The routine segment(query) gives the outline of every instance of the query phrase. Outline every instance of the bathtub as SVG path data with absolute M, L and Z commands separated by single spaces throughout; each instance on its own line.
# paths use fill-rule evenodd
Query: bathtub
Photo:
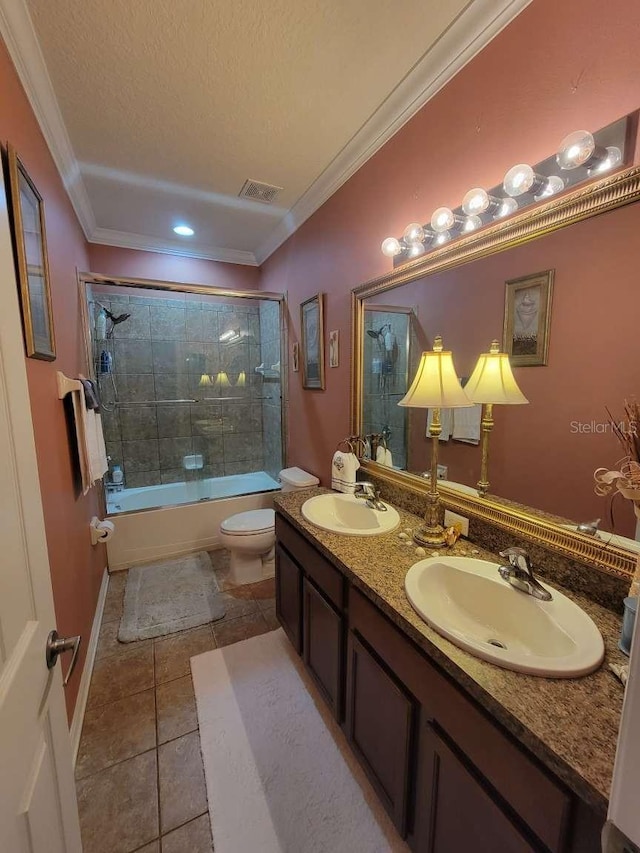
M 202 550 L 212 550 L 220 547 L 219 528 L 221 522 L 234 513 L 273 506 L 273 493 L 281 487 L 272 477 L 263 471 L 245 474 L 204 479 L 205 480 L 127 489 L 110 494 L 107 503 L 108 518 L 115 524 L 114 536 L 106 543 L 110 571 L 123 570 L 132 566 L 157 559 L 164 559 Z

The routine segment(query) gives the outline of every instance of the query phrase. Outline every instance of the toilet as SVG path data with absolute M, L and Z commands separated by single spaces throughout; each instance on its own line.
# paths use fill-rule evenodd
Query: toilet
M 229 581 L 235 585 L 251 584 L 275 575 L 275 512 L 273 508 L 244 511 L 233 515 L 223 521 L 220 526 L 220 538 L 222 545 L 230 551 L 230 568 Z M 297 467 L 292 467 L 280 471 L 279 478 L 283 492 L 308 488 L 319 483 L 318 478 Z

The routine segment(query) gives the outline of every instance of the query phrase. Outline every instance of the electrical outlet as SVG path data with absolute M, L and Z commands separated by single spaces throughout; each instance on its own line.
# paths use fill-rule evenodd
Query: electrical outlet
M 445 510 L 444 517 L 444 526 L 447 528 L 456 524 L 461 524 L 461 535 L 468 538 L 469 530 L 469 519 L 463 516 L 448 510 Z
M 441 480 L 448 480 L 448 465 L 438 464 L 437 467 L 437 478 Z

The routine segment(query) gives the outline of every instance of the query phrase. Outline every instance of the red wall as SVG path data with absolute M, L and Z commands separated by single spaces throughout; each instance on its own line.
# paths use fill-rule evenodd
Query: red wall
M 90 269 L 84 270 L 109 276 L 119 277 L 144 278 L 153 280 L 204 285 L 233 289 L 258 289 L 260 281 L 260 269 L 256 267 L 222 263 L 210 260 L 185 257 L 174 255 L 94 244 L 88 244 L 88 249 Z
M 83 638 L 79 662 L 66 690 L 67 711 L 70 719 L 74 708 L 92 625 L 102 572 L 106 565 L 106 554 L 103 546 L 93 548 L 90 543 L 88 520 L 98 512 L 98 501 L 93 489 L 86 497 L 78 496 L 74 490 L 72 464 L 63 403 L 57 398 L 56 371 L 60 370 L 70 377 L 86 370 L 82 353 L 82 338 L 78 306 L 76 268 L 86 267 L 88 263 L 85 239 L 41 132 L 4 46 L 0 40 L 0 139 L 9 141 L 15 148 L 44 199 L 57 357 L 52 363 L 27 358 L 27 369 L 58 632 L 63 635 L 81 634 Z M 63 666 L 68 666 L 68 660 L 63 659 Z
M 341 363 L 338 369 L 327 369 L 326 392 L 302 390 L 301 374 L 289 373 L 289 464 L 302 466 L 328 481 L 331 456 L 338 441 L 349 432 L 349 377 L 350 289 L 389 270 L 392 263 L 379 252 L 384 236 L 401 234 L 409 221 L 426 221 L 438 205 L 457 206 L 467 190 L 475 185 L 495 186 L 513 163 L 545 159 L 567 132 L 580 128 L 599 128 L 639 107 L 640 77 L 640 5 L 634 0 L 621 0 L 605 13 L 599 0 L 584 0 L 580 4 L 535 0 L 484 51 L 469 64 L 331 198 L 262 266 L 261 288 L 288 291 L 292 340 L 299 339 L 299 303 L 320 290 L 326 294 L 326 337 L 333 328 L 341 331 Z

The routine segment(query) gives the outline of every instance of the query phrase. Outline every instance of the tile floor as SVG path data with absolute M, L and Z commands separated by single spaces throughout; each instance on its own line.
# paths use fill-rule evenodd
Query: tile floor
M 126 644 L 118 643 L 117 636 L 127 572 L 114 573 L 110 580 L 76 767 L 76 780 L 84 853 L 211 853 L 212 845 L 193 687 L 190 671 L 189 657 L 276 629 L 274 580 L 236 588 L 228 580 L 228 553 L 219 551 L 210 553 L 221 588 L 227 595 L 227 611 L 223 620 L 166 637 Z

